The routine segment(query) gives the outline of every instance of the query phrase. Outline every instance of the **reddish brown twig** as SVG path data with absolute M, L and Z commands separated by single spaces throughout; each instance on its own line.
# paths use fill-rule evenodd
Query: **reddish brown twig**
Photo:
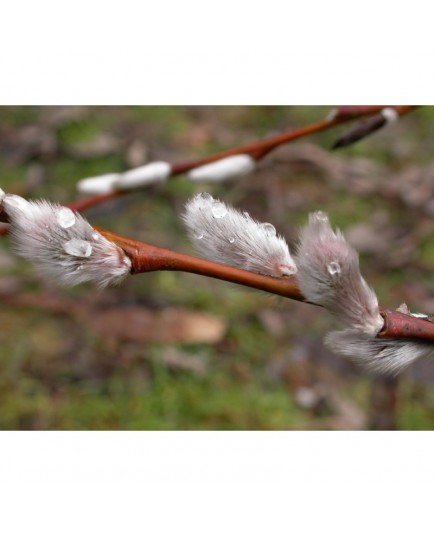
M 385 105 L 370 106 L 362 105 L 346 105 L 342 106 L 339 106 L 336 110 L 335 116 L 340 118 L 342 120 L 352 120 L 360 118 L 367 115 L 372 115 L 377 113 L 386 108 L 393 108 L 397 111 L 399 115 L 403 115 L 408 112 L 417 107 L 418 106 L 396 105 L 397 106 Z
M 335 126 L 360 118 L 377 114 L 387 106 L 376 105 L 371 106 L 342 106 L 337 108 L 334 112 L 324 119 L 309 125 L 259 141 L 253 143 L 230 149 L 197 159 L 173 164 L 172 167 L 171 177 L 176 176 L 206 164 L 212 163 L 226 157 L 243 154 L 251 156 L 254 160 L 258 161 L 265 157 L 271 151 L 282 145 L 307 136 L 324 131 Z M 83 199 L 70 203 L 68 206 L 74 210 L 81 211 L 104 202 L 108 200 L 116 198 L 135 190 L 126 190 L 124 191 L 116 191 Z M 415 106 L 395 106 L 394 108 L 399 115 L 404 115 L 417 107 Z
M 132 274 L 163 270 L 187 272 L 214 278 L 264 291 L 302 302 L 308 302 L 300 290 L 296 276 L 277 278 L 258 274 L 222 264 L 179 253 L 124 237 L 100 228 L 95 228 L 102 234 L 122 248 L 132 261 Z M 414 339 L 429 341 L 434 341 L 434 323 L 428 320 L 419 318 L 384 307 L 380 307 L 380 313 L 384 320 L 384 325 L 377 337 L 384 337 Z
M 384 326 L 379 335 L 379 336 L 405 338 L 412 338 L 434 341 L 434 323 L 426 319 L 419 318 L 384 307 L 382 307 L 380 313 L 384 320 Z
M 120 236 L 97 227 L 99 232 L 122 248 L 132 261 L 132 274 L 163 270 L 189 272 L 226 281 L 261 290 L 299 301 L 306 301 L 299 289 L 297 279 L 293 277 L 287 277 L 280 279 L 262 275 L 206 260 L 179 253 Z
M 355 118 L 373 114 L 378 112 L 381 107 L 375 106 L 367 107 L 353 117 L 346 114 L 341 115 L 338 108 L 335 113 L 329 116 L 324 119 L 307 126 L 296 129 L 289 132 L 283 133 L 270 138 L 239 147 L 220 152 L 206 157 L 174 165 L 172 173 L 174 175 L 186 172 L 203 165 L 214 162 L 223 158 L 239 154 L 248 154 L 257 161 L 261 159 L 271 151 L 282 145 L 303 137 L 320 132 L 337 125 Z
M 295 300 L 307 302 L 299 288 L 298 281 L 296 276 L 277 278 L 261 275 L 225 265 L 182 254 L 123 237 L 102 229 L 97 230 L 121 247 L 130 258 L 132 262 L 132 274 L 161 270 L 169 270 L 193 273 L 226 281 L 261 290 Z M 377 337 L 403 338 L 434 341 L 434 323 L 427 320 L 415 317 L 384 307 L 380 307 L 380 313 L 384 320 L 384 326 Z

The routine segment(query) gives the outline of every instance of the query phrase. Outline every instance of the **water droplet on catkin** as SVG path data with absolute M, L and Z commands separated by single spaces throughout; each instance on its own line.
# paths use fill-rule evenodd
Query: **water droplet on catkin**
M 73 256 L 78 257 L 89 257 L 92 252 L 92 248 L 91 244 L 87 241 L 78 239 L 72 239 L 64 244 L 63 248 L 66 253 Z
M 66 207 L 61 207 L 56 213 L 56 217 L 57 221 L 62 228 L 68 228 L 74 225 L 76 221 L 76 218 L 72 210 Z
M 201 240 L 204 236 L 204 232 L 201 230 L 195 230 L 194 233 L 194 237 L 199 240 Z
M 229 241 L 232 245 L 235 241 L 235 238 L 234 237 L 230 237 L 229 240 Z
M 339 275 L 341 272 L 341 268 L 338 262 L 333 261 L 328 264 L 327 269 L 330 275 Z
M 214 201 L 214 199 L 210 194 L 206 192 L 202 192 L 202 193 L 197 194 L 197 199 L 201 200 L 202 206 L 210 204 Z
M 224 203 L 223 203 L 219 201 L 214 201 L 211 208 L 212 214 L 215 218 L 219 219 L 225 217 L 227 213 L 227 209 Z
M 261 226 L 261 227 L 266 233 L 268 237 L 272 238 L 276 236 L 276 230 L 274 226 L 272 224 L 268 223 L 263 223 Z
M 324 222 L 328 222 L 329 220 L 328 215 L 323 211 L 318 211 L 314 213 L 314 217 L 317 221 Z

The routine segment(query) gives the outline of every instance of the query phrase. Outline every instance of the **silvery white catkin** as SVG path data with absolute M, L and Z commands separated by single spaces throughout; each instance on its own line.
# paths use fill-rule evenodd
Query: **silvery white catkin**
M 434 352 L 434 347 L 432 343 L 427 342 L 404 339 L 380 337 L 380 338 L 373 337 L 356 329 L 347 329 L 347 330 L 332 332 L 326 335 L 325 340 L 325 344 L 334 352 L 366 367 L 372 371 L 398 373 L 417 359 L 423 357 L 427 357 Z
M 10 232 L 17 254 L 32 262 L 41 274 L 65 285 L 72 286 L 89 281 L 95 283 L 101 287 L 119 282 L 130 272 L 131 262 L 122 249 L 95 230 L 82 216 L 68 208 L 45 201 L 28 201 L 16 195 L 6 194 L 1 202 L 10 222 Z
M 378 300 L 375 293 L 367 284 L 360 272 L 358 254 L 346 240 L 340 231 L 334 232 L 330 225 L 327 215 L 321 211 L 310 214 L 308 224 L 301 232 L 299 245 L 296 256 L 300 289 L 307 300 L 325 307 L 342 321 L 348 325 L 372 336 L 376 335 L 383 326 L 383 320 L 379 312 Z
M 197 181 L 221 182 L 232 178 L 246 175 L 254 170 L 256 166 L 256 161 L 249 155 L 243 154 L 226 157 L 211 163 L 192 169 L 187 175 L 190 180 Z
M 261 274 L 277 277 L 293 275 L 297 270 L 284 238 L 276 234 L 275 228 L 270 223 L 260 223 L 249 216 L 246 212 L 242 213 L 220 201 L 214 199 L 209 193 L 200 193 L 187 202 L 183 219 L 187 228 L 188 234 L 199 254 L 207 259 Z
M 97 195 L 109 193 L 113 192 L 115 190 L 114 186 L 120 177 L 120 173 L 109 173 L 93 177 L 89 177 L 78 181 L 77 186 L 78 191 L 85 194 L 90 195 Z
M 170 176 L 172 169 L 169 163 L 163 162 L 152 162 L 150 163 L 128 171 L 121 173 L 119 178 L 114 185 L 115 189 L 120 189 L 125 190 L 138 188 L 159 182 L 164 182 Z
M 340 231 L 334 232 L 331 227 L 327 215 L 321 211 L 310 215 L 308 225 L 302 230 L 296 260 L 301 291 L 309 301 L 322 305 L 351 328 L 330 333 L 325 337 L 325 344 L 334 352 L 377 372 L 397 373 L 418 358 L 433 354 L 434 346 L 428 342 L 397 338 L 376 337 L 382 327 L 384 322 L 380 314 L 377 297 L 360 274 L 358 254 L 348 243 Z
M 152 184 L 165 181 L 170 176 L 172 169 L 170 165 L 166 162 L 152 162 L 145 165 L 120 173 L 110 173 L 98 176 L 86 178 L 81 180 L 77 183 L 77 188 L 80 192 L 91 195 L 95 195 L 109 193 L 118 190 L 127 190 L 139 188 Z

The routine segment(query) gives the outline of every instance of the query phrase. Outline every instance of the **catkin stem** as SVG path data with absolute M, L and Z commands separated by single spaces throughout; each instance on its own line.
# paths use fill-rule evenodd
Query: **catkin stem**
M 257 289 L 299 301 L 306 301 L 300 290 L 296 276 L 277 278 L 266 276 L 218 263 L 179 253 L 133 240 L 127 239 L 101 229 L 97 230 L 122 248 L 132 261 L 132 274 L 161 270 L 182 271 L 226 281 Z
M 168 270 L 187 272 L 230 282 L 253 288 L 298 301 L 309 303 L 300 291 L 297 276 L 293 276 L 277 278 L 258 274 L 210 261 L 178 253 L 141 242 L 125 238 L 101 229 L 97 230 L 122 248 L 132 261 L 132 273 L 137 274 L 151 271 Z M 384 321 L 384 326 L 377 336 L 381 338 L 401 338 L 434 341 L 434 323 L 424 319 L 418 318 L 384 307 L 380 307 L 380 313 Z

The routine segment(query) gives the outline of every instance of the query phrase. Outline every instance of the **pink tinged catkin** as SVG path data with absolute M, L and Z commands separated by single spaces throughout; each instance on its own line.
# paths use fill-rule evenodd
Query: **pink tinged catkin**
M 261 223 L 255 220 L 246 212 L 242 213 L 220 201 L 215 199 L 209 193 L 200 193 L 187 202 L 183 220 L 186 226 L 188 234 L 198 253 L 206 259 L 261 274 L 276 277 L 288 276 L 294 274 L 297 270 L 284 238 L 276 234 L 275 228 L 270 223 Z
M 357 363 L 375 372 L 396 374 L 421 357 L 427 357 L 434 353 L 434 348 L 432 343 L 420 341 L 391 338 L 378 338 L 370 336 L 356 329 L 346 329 L 348 330 L 332 332 L 326 335 L 325 339 L 325 343 L 332 351 Z
M 300 288 L 307 300 L 323 306 L 349 326 L 374 337 L 383 328 L 383 320 L 379 312 L 378 300 L 375 293 L 367 284 L 360 272 L 358 254 L 346 240 L 341 231 L 334 232 L 330 225 L 327 215 L 322 212 L 315 212 L 309 216 L 309 221 L 307 225 L 301 232 L 299 245 L 296 258 Z
M 433 345 L 427 342 L 376 336 L 383 327 L 383 320 L 380 314 L 377 297 L 360 274 L 358 254 L 348 243 L 340 231 L 334 232 L 325 213 L 317 212 L 310 215 L 308 224 L 301 232 L 300 243 L 296 258 L 300 288 L 309 301 L 322 305 L 350 327 L 349 329 L 329 333 L 325 338 L 325 344 L 336 353 L 362 365 L 375 372 L 397 373 L 417 359 L 431 355 L 434 350 Z
M 0 201 L 9 219 L 11 226 L 10 232 L 17 254 L 33 263 L 40 274 L 70 287 L 85 282 L 92 282 L 101 287 L 120 282 L 130 271 L 131 262 L 122 249 L 95 230 L 82 216 L 68 208 L 45 201 L 28 201 L 16 195 L 7 194 Z

